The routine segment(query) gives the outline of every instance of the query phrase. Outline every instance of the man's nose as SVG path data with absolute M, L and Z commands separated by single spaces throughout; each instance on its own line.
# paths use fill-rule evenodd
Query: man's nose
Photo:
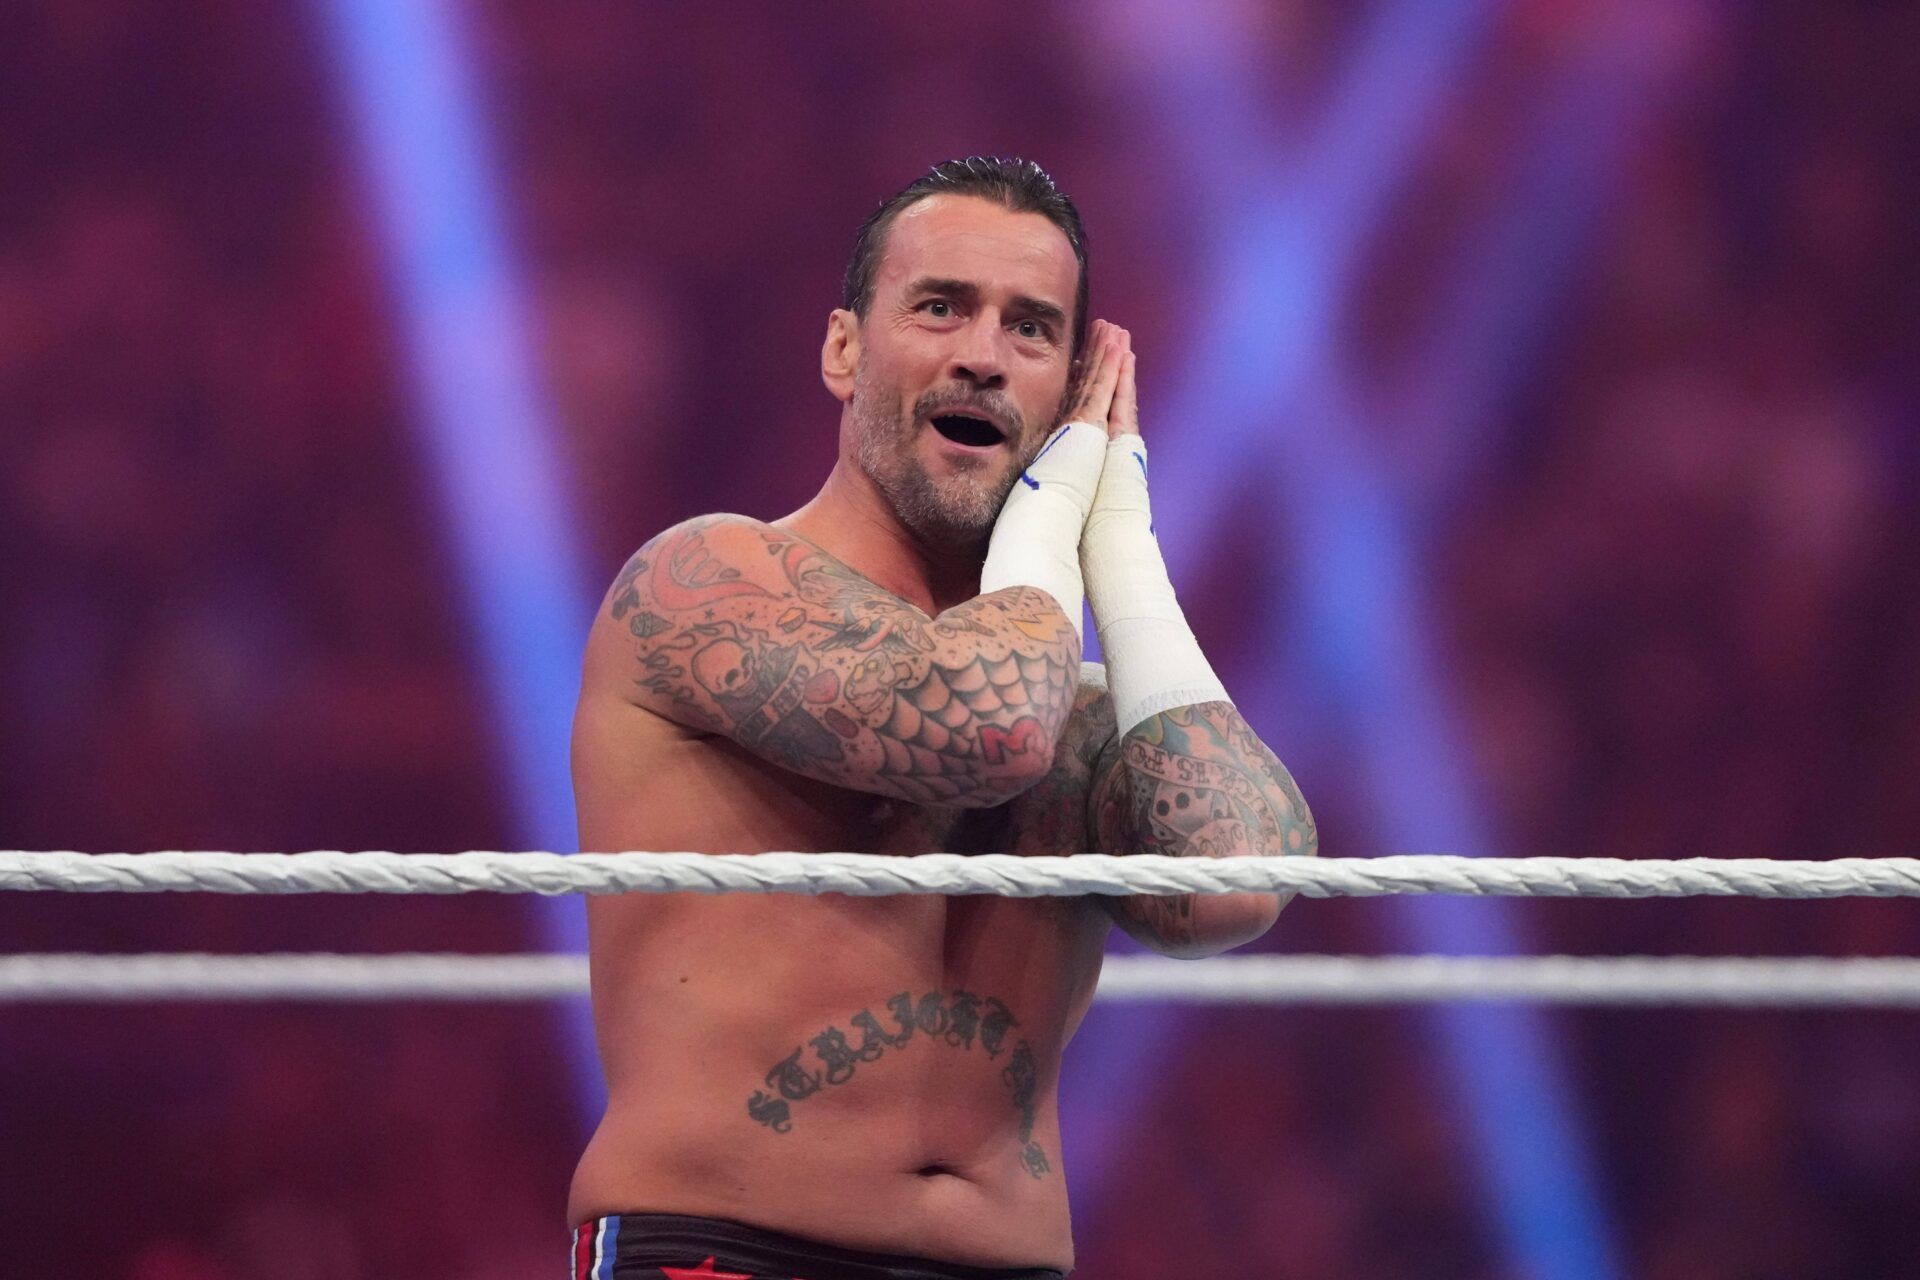
M 983 389 L 1003 389 L 1006 381 L 1005 370 L 1006 362 L 1000 326 L 996 318 L 980 316 L 965 326 L 960 335 L 959 344 L 952 355 L 950 372 L 953 377 Z

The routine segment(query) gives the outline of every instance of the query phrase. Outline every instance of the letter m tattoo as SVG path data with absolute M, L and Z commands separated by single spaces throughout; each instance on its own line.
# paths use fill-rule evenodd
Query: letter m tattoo
M 981 725 L 979 738 L 984 760 L 991 765 L 1004 764 L 1008 755 L 1026 755 L 1045 739 L 1043 728 L 1035 716 L 1023 716 L 1015 722 L 1010 730 L 991 724 Z

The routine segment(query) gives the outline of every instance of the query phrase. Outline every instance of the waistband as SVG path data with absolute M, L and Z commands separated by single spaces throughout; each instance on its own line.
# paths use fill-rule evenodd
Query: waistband
M 988 1268 L 846 1249 L 726 1220 L 682 1215 L 644 1213 L 600 1217 L 576 1227 L 572 1247 L 572 1280 L 678 1280 L 681 1275 L 730 1280 L 1064 1280 L 1065 1272 L 1050 1268 Z

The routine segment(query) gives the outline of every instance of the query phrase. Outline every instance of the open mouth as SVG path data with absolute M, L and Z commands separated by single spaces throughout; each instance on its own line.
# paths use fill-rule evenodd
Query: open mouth
M 959 444 L 975 447 L 988 447 L 1004 443 L 1005 437 L 998 427 L 987 419 L 962 412 L 942 414 L 929 419 L 933 426 L 944 438 Z

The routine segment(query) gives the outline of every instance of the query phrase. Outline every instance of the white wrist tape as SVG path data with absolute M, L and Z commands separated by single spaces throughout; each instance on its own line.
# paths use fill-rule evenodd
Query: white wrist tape
M 1148 496 L 1145 445 L 1138 436 L 1126 435 L 1109 442 L 1094 506 L 1086 523 L 1081 549 L 1085 585 L 1099 635 L 1119 729 L 1123 735 L 1151 716 L 1178 706 L 1230 699 L 1198 645 L 1177 602 L 1153 531 Z
M 1103 427 L 1077 421 L 1060 427 L 1049 439 L 1015 483 L 994 525 L 981 575 L 981 594 L 1017 585 L 1038 587 L 1056 600 L 1080 635 L 1083 595 L 1079 547 L 1083 528 L 1094 499 L 1103 462 L 1106 437 Z

